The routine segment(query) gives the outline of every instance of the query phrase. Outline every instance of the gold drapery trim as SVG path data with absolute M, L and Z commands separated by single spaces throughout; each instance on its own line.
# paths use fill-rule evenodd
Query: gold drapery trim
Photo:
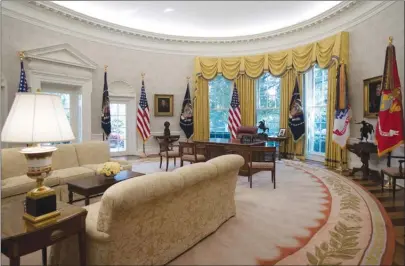
M 337 69 L 338 63 L 335 59 L 333 63 L 328 69 L 328 94 L 327 117 L 327 121 L 325 147 L 325 165 L 332 168 L 338 168 L 341 166 L 346 166 L 347 164 L 347 149 L 342 150 L 339 145 L 338 145 L 332 141 L 333 127 L 333 123 L 335 115 L 336 100 L 337 92 L 337 79 L 336 81 L 337 73 Z M 342 165 L 341 164 L 341 158 L 342 160 Z
M 282 76 L 288 69 L 294 69 L 298 72 L 304 72 L 316 63 L 322 68 L 326 68 L 330 65 L 333 58 L 337 59 L 348 56 L 348 48 L 344 47 L 348 34 L 347 32 L 340 32 L 340 33 L 317 42 L 305 45 L 284 51 L 267 53 L 259 55 L 235 57 L 214 58 L 212 57 L 196 57 L 195 62 L 195 72 L 197 76 L 201 76 L 208 80 L 214 79 L 217 74 L 221 74 L 228 79 L 233 80 L 240 74 L 244 73 L 251 78 L 258 78 L 264 71 L 268 71 L 274 76 Z
M 193 139 L 198 140 L 209 139 L 209 92 L 208 81 L 205 79 L 200 77 L 195 80 L 195 92 L 193 113 L 194 121 L 194 132 Z
M 255 124 L 255 80 L 250 78 L 246 74 L 242 74 L 235 80 L 238 91 L 240 101 L 241 117 L 241 122 L 242 126 L 254 126 Z
M 302 80 L 303 82 L 302 74 L 297 74 L 296 70 L 290 69 L 282 76 L 281 81 L 281 93 L 280 102 L 281 100 L 280 109 L 280 128 L 286 128 L 286 132 L 289 139 L 287 146 L 287 156 L 292 159 L 295 154 L 298 159 L 304 159 L 304 153 L 305 135 L 295 144 L 292 139 L 292 135 L 288 126 L 289 112 L 289 107 L 292 95 L 294 90 L 296 79 L 298 75 L 298 81 L 301 101 L 303 96 L 302 91 Z
M 281 100 L 280 127 L 288 128 L 288 114 L 289 104 L 295 83 L 295 76 L 306 71 L 316 63 L 321 68 L 328 68 L 328 89 L 327 128 L 325 160 L 325 164 L 331 167 L 339 167 L 341 158 L 343 158 L 343 165 L 347 164 L 347 151 L 343 150 L 342 157 L 340 148 L 332 142 L 332 133 L 334 117 L 334 111 L 336 100 L 336 62 L 343 60 L 348 66 L 349 58 L 348 32 L 341 32 L 333 36 L 310 44 L 287 50 L 257 55 L 221 58 L 205 57 L 196 57 L 194 71 L 196 79 L 196 86 L 194 116 L 194 140 L 209 139 L 209 129 L 208 80 L 212 80 L 219 74 L 230 80 L 234 80 L 241 76 L 247 76 L 236 83 L 245 84 L 244 80 L 248 77 L 255 79 L 261 76 L 264 71 L 268 71 L 274 76 L 282 77 L 281 90 Z M 242 124 L 253 125 L 255 118 L 254 82 L 253 86 L 253 97 L 248 85 L 238 86 L 241 100 L 241 110 L 246 108 L 248 111 L 242 111 Z M 304 153 L 305 136 L 301 141 L 295 144 L 296 154 L 299 159 Z M 288 153 L 294 154 L 292 141 L 288 143 Z M 252 100 L 243 99 L 246 93 Z M 300 79 L 300 89 L 302 98 L 302 80 Z

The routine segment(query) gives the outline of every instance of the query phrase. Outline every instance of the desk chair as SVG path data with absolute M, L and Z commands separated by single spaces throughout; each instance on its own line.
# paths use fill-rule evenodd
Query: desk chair
M 203 154 L 198 154 L 197 148 L 202 148 L 201 145 L 197 145 L 196 143 L 190 142 L 180 142 L 179 145 L 179 149 L 181 161 L 181 165 L 179 166 L 183 166 L 183 161 L 187 161 L 191 163 L 204 162 L 206 161 L 206 157 L 205 153 Z

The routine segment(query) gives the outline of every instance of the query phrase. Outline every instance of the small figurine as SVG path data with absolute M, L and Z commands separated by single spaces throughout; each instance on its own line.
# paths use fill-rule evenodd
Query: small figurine
M 261 129 L 263 134 L 267 131 L 269 130 L 269 128 L 265 126 L 265 120 L 263 120 L 259 122 L 259 124 L 258 128 Z
M 368 138 L 368 134 L 370 134 L 371 135 L 374 131 L 373 125 L 363 120 L 363 121 L 354 124 L 362 124 L 362 128 L 360 130 L 361 134 L 361 138 L 358 139 L 362 142 L 364 138 L 367 143 Z
M 165 129 L 164 130 L 164 135 L 165 137 L 169 137 L 170 135 L 170 130 L 169 128 L 170 124 L 167 120 L 164 124 Z

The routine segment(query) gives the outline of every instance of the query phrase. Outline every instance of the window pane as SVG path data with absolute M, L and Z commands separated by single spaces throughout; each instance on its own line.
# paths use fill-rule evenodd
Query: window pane
M 327 98 L 328 92 L 328 73 L 327 69 L 321 69 L 316 64 L 310 73 L 305 74 L 304 79 L 306 80 L 305 95 L 306 119 L 307 135 L 307 154 L 325 154 L 326 124 Z M 313 80 L 309 80 L 312 76 Z
M 127 128 L 126 121 L 126 104 L 112 103 L 110 104 L 111 124 L 111 133 L 109 137 L 110 149 L 111 152 L 122 152 L 126 151 L 126 126 Z
M 209 82 L 209 106 L 210 138 L 230 138 L 228 127 L 228 115 L 231 98 L 232 91 L 231 86 L 231 82 L 220 75 Z
M 273 77 L 270 73 L 265 73 L 257 80 L 256 93 L 256 119 L 257 123 L 260 121 L 265 120 L 265 126 L 269 128 L 268 135 L 277 135 L 279 130 L 280 114 L 280 78 Z

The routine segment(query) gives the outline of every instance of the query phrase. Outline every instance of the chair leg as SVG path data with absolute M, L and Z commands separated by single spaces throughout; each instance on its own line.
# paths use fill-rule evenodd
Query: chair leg
M 169 157 L 166 157 L 166 173 L 168 171 L 169 159 Z
M 393 199 L 395 200 L 396 186 L 396 178 L 392 177 L 393 185 L 392 183 L 393 193 Z
M 381 169 L 381 191 L 384 192 L 384 173 Z
M 174 166 L 176 166 L 176 157 L 174 157 Z
M 250 177 L 250 188 L 252 188 L 252 179 L 253 179 L 251 175 Z
M 274 169 L 272 172 L 273 178 L 274 189 L 276 189 L 276 177 Z
M 182 159 L 181 158 L 180 165 L 182 168 L 184 163 Z
M 160 169 L 162 166 L 162 156 L 160 156 Z

